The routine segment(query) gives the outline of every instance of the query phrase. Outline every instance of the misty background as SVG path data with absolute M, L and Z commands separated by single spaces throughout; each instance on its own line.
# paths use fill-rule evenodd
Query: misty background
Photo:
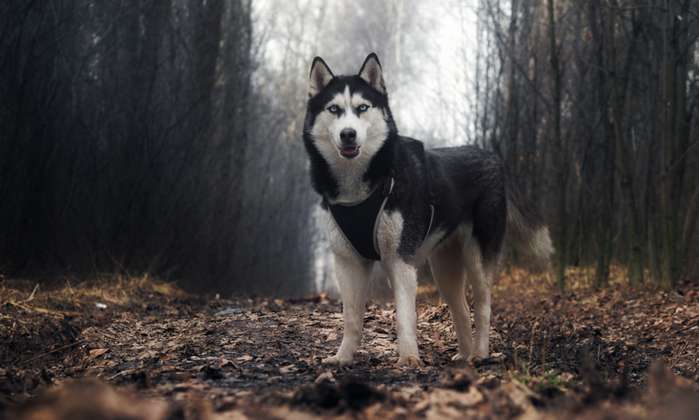
M 103 273 L 153 274 L 199 291 L 238 294 L 306 295 L 332 284 L 332 265 L 316 222 L 320 199 L 310 189 L 307 159 L 301 137 L 311 58 L 322 55 L 336 74 L 355 73 L 368 53 L 375 50 L 382 62 L 391 104 L 400 132 L 434 146 L 472 143 L 497 151 L 524 195 L 541 210 L 551 225 L 556 247 L 555 277 L 564 288 L 566 266 L 590 266 L 595 287 L 606 286 L 612 264 L 621 264 L 631 285 L 650 283 L 670 287 L 682 281 L 697 281 L 699 198 L 699 4 L 694 0 L 549 0 L 341 1 L 219 0 L 7 0 L 0 5 L 0 275 L 34 277 L 91 276 Z

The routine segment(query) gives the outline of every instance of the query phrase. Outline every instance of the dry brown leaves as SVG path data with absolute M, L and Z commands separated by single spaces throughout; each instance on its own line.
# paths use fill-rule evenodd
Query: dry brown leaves
M 114 407 L 138 408 L 138 418 L 268 418 L 348 417 L 506 418 L 575 417 L 595 418 L 611 413 L 621 418 L 647 417 L 662 412 L 681 419 L 680 407 L 690 407 L 688 395 L 696 397 L 699 305 L 699 290 L 689 286 L 670 292 L 629 289 L 617 284 L 597 293 L 584 286 L 581 273 L 571 274 L 571 292 L 558 294 L 547 279 L 514 270 L 495 285 L 492 348 L 498 356 L 474 368 L 450 362 L 456 348 L 448 311 L 432 288 L 423 288 L 418 319 L 420 348 L 425 366 L 420 369 L 396 369 L 394 309 L 390 304 L 370 304 L 365 319 L 365 339 L 354 366 L 332 370 L 319 362 L 334 351 L 341 340 L 341 305 L 322 296 L 304 300 L 244 300 L 204 299 L 188 295 L 171 285 L 146 279 L 120 279 L 111 283 L 64 286 L 48 291 L 30 284 L 21 287 L 0 286 L 0 415 L 12 409 L 26 418 L 69 418 L 65 413 L 99 408 L 103 414 L 132 415 L 115 411 Z M 89 407 L 79 408 L 87 390 L 100 394 Z M 647 369 L 658 359 L 666 360 L 649 378 Z M 99 382 L 85 384 L 81 378 L 97 378 Z M 47 412 L 55 417 L 32 417 Z

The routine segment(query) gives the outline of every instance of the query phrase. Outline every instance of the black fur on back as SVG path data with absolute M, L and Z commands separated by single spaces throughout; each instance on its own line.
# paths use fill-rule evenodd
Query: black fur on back
M 415 139 L 399 136 L 389 106 L 387 97 L 372 88 L 358 76 L 337 76 L 317 95 L 309 99 L 304 128 L 304 143 L 310 157 L 312 183 L 315 190 L 324 197 L 331 199 L 338 196 L 338 184 L 328 164 L 316 148 L 311 137 L 311 132 L 316 117 L 333 97 L 349 86 L 351 92 L 361 91 L 364 97 L 383 110 L 389 129 L 388 136 L 383 146 L 371 160 L 363 179 L 373 186 L 390 177 L 394 177 L 395 185 L 384 209 L 389 212 L 398 211 L 403 218 L 403 231 L 398 251 L 407 260 L 414 256 L 422 243 L 429 223 L 431 205 L 435 208 L 432 232 L 441 231 L 444 239 L 461 226 L 472 226 L 473 235 L 478 242 L 485 263 L 496 263 L 501 253 L 508 221 L 508 194 L 506 190 L 506 179 L 502 161 L 493 153 L 474 146 L 449 147 L 425 150 L 423 143 Z

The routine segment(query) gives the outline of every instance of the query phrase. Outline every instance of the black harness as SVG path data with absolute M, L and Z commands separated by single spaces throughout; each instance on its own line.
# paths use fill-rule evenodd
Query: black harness
M 374 189 L 366 199 L 358 203 L 344 204 L 331 204 L 324 198 L 325 203 L 342 233 L 357 253 L 364 258 L 377 261 L 381 259 L 376 240 L 376 236 L 378 225 L 378 219 L 394 187 L 394 178 L 389 178 Z M 430 204 L 430 219 L 423 240 L 429 235 L 434 217 L 434 206 Z

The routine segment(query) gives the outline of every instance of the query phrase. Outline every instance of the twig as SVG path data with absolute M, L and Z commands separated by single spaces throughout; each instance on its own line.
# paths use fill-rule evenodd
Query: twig
M 53 353 L 81 344 L 86 342 L 85 338 L 72 343 L 56 348 L 44 353 L 38 355 L 25 361 L 17 363 L 20 365 L 24 365 L 42 358 Z
M 23 301 L 24 303 L 32 301 L 34 299 L 35 295 L 39 288 L 39 283 L 37 283 L 34 288 L 30 295 L 27 299 Z
M 675 334 L 679 333 L 684 332 L 693 328 L 699 326 L 699 322 L 698 322 L 691 324 L 684 327 L 675 332 Z
M 12 300 L 5 303 L 23 309 L 27 311 L 32 311 L 41 313 L 53 316 L 62 318 L 67 316 L 71 316 L 75 317 L 81 315 L 77 312 L 59 311 L 54 311 L 49 309 L 38 307 L 34 307 L 26 305 L 22 302 L 17 302 Z
M 136 371 L 135 369 L 126 369 L 124 370 L 119 372 L 106 379 L 109 381 L 111 381 L 121 376 L 128 374 L 130 374 Z
M 528 351 L 529 367 L 533 366 L 534 362 L 534 344 L 536 335 L 539 325 L 538 321 L 535 321 L 532 326 L 531 333 L 530 342 Z

